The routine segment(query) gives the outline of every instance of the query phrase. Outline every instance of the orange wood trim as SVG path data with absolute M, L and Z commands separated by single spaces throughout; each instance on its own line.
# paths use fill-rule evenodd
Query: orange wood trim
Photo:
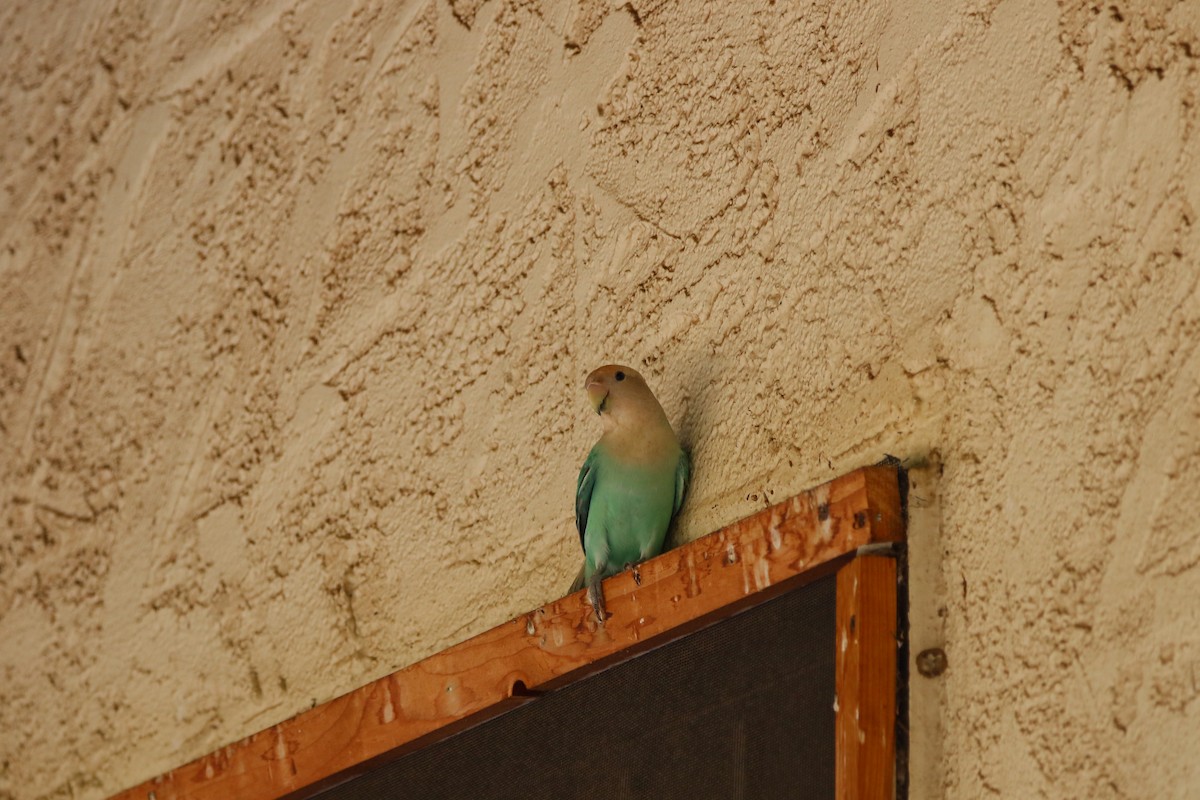
M 263 800 L 308 796 L 399 755 L 480 722 L 529 699 L 529 695 L 561 685 L 830 572 L 860 546 L 903 539 L 896 468 L 872 466 L 844 476 L 641 564 L 639 585 L 628 571 L 603 582 L 610 620 L 599 628 L 582 591 L 548 604 L 403 669 L 114 796 L 114 800 Z
M 837 629 L 836 799 L 841 800 L 892 800 L 895 790 L 895 741 L 897 666 L 897 561 L 890 556 L 860 556 L 840 569 L 837 576 Z

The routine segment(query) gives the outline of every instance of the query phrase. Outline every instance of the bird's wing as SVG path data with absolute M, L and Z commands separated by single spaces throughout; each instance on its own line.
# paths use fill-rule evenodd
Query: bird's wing
M 596 449 L 592 448 L 578 475 L 575 510 L 576 514 L 576 525 L 580 538 L 581 548 L 584 548 L 584 537 L 587 526 L 587 520 L 596 480 L 596 464 L 597 460 Z
M 686 450 L 681 450 L 681 456 L 676 469 L 675 480 L 675 490 L 673 506 L 673 515 L 678 514 L 684 499 L 690 479 L 691 465 L 690 457 Z

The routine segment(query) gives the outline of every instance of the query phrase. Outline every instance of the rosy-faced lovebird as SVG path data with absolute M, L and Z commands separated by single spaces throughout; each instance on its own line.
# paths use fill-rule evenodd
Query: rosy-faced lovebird
M 681 506 L 690 476 L 690 462 L 656 397 L 638 372 L 626 366 L 606 365 L 590 373 L 584 384 L 592 407 L 601 418 L 603 433 L 588 455 L 578 475 L 576 499 L 576 524 L 585 558 L 571 592 L 587 586 L 589 599 L 601 624 L 606 618 L 601 580 L 661 552 L 670 522 Z

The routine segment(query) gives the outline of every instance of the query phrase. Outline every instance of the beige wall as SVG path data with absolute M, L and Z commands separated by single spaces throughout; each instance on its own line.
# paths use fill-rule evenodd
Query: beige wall
M 690 538 L 887 453 L 943 464 L 940 482 L 920 488 L 937 558 L 921 568 L 945 582 L 941 632 L 951 665 L 940 685 L 940 770 L 947 797 L 1200 797 L 1200 764 L 1182 743 L 1200 741 L 1200 130 L 1200 3 L 906 2 L 739 3 L 469 0 L 426 2 L 5 2 L 0 15 L 0 798 L 102 797 L 384 674 L 562 593 L 580 558 L 571 520 L 575 471 L 598 429 L 580 389 L 584 373 L 609 359 L 642 367 L 695 453 L 695 481 L 681 529 Z

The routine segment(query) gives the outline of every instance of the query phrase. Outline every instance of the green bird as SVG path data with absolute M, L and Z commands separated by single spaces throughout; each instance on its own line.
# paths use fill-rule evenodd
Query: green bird
M 690 477 L 690 461 L 656 398 L 639 372 L 622 365 L 607 365 L 593 371 L 584 383 L 592 407 L 601 418 L 604 433 L 589 453 L 578 475 L 576 499 L 576 525 L 584 554 L 584 563 L 571 588 L 571 593 L 588 586 L 588 597 L 602 625 L 606 618 L 601 580 L 661 552 L 671 519 L 680 509 Z

